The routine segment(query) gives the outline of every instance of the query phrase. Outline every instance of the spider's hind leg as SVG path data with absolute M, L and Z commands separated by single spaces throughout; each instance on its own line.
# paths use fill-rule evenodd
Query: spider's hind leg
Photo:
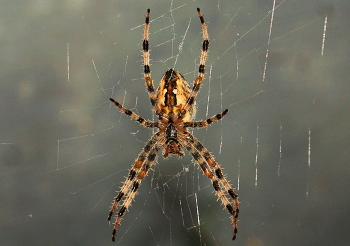
M 158 99 L 157 99 L 156 95 L 153 81 L 151 77 L 150 62 L 149 38 L 149 29 L 150 25 L 149 21 L 150 17 L 150 9 L 147 9 L 146 17 L 144 25 L 143 40 L 142 44 L 143 60 L 143 71 L 146 88 L 153 108 L 156 113 L 161 111 L 160 110 L 157 104 Z
M 191 108 L 195 101 L 201 85 L 202 81 L 204 78 L 205 68 L 205 64 L 207 59 L 209 47 L 209 35 L 207 30 L 207 26 L 205 23 L 204 18 L 199 8 L 197 8 L 197 11 L 201 22 L 203 38 L 202 48 L 200 57 L 200 61 L 198 71 L 198 76 L 194 81 L 194 82 L 191 94 L 187 100 L 186 104 L 183 108 L 182 112 L 180 112 L 179 116 L 182 116 Z

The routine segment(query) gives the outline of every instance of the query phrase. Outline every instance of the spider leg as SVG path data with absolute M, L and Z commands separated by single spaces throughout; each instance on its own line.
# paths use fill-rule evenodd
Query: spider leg
M 126 180 L 115 198 L 110 210 L 109 217 L 108 215 L 108 220 L 110 220 L 118 204 L 124 196 L 128 191 L 135 177 L 139 172 L 147 157 L 154 146 L 157 142 L 162 137 L 161 133 L 157 132 L 157 133 L 152 136 L 152 137 L 147 143 L 144 148 L 140 153 L 135 161 L 134 165 L 132 167 L 129 172 L 129 174 Z
M 146 120 L 143 118 L 134 113 L 130 110 L 126 108 L 113 99 L 111 98 L 110 97 L 110 101 L 114 103 L 120 110 L 130 117 L 138 122 L 142 125 L 146 127 L 151 128 L 159 127 L 159 122 L 154 122 Z
M 233 236 L 232 240 L 236 239 L 237 231 L 237 219 L 239 212 L 239 205 L 238 196 L 233 189 L 223 174 L 222 170 L 214 158 L 204 146 L 200 143 L 201 142 L 189 133 L 189 132 L 185 132 L 181 140 L 181 144 L 191 153 L 195 161 L 200 167 L 205 175 L 211 180 L 216 194 L 231 215 L 231 217 L 233 228 Z M 222 189 L 222 187 L 224 188 L 232 199 L 231 203 L 226 196 L 226 195 Z M 211 169 L 211 168 L 214 168 L 215 176 Z
M 194 103 L 200 88 L 202 81 L 204 78 L 205 68 L 205 64 L 207 59 L 209 46 L 209 36 L 207 30 L 207 26 L 204 21 L 204 18 L 199 8 L 197 8 L 197 10 L 201 23 L 203 36 L 203 40 L 201 53 L 199 67 L 198 73 L 198 77 L 194 80 L 194 82 L 191 94 L 187 100 L 187 101 L 182 111 L 180 111 L 179 115 L 180 117 L 184 115 Z
M 150 13 L 150 9 L 148 9 L 146 15 L 145 23 L 144 25 L 143 42 L 142 47 L 143 45 L 143 70 L 146 87 L 153 108 L 157 115 L 160 111 L 159 107 L 157 105 L 157 99 L 155 91 L 154 86 L 153 80 L 151 79 L 150 62 L 149 41 L 149 25 L 150 27 L 149 21 Z
M 211 117 L 204 121 L 185 122 L 184 121 L 184 126 L 187 127 L 199 128 L 208 126 L 209 125 L 216 121 L 220 120 L 227 114 L 228 110 L 229 109 L 227 109 L 222 112 L 223 113 L 217 114 Z
M 134 199 L 141 182 L 154 162 L 156 161 L 156 156 L 164 141 L 158 141 L 161 134 L 153 137 L 145 147 L 145 148 L 140 154 L 134 165 L 130 171 L 128 177 L 123 186 L 121 190 L 117 196 L 108 217 L 109 221 L 113 213 L 113 212 L 126 192 L 128 194 L 125 198 L 118 213 L 117 214 L 112 234 L 112 240 L 114 243 L 116 233 L 121 222 L 122 218 Z M 159 143 L 152 143 L 157 141 Z M 150 144 L 151 140 L 153 142 Z M 123 189 L 125 187 L 125 192 Z

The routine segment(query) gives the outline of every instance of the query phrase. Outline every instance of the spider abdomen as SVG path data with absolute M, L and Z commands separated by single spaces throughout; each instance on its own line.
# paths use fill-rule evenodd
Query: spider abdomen
M 164 75 L 161 80 L 157 90 L 156 98 L 158 98 L 158 108 L 160 108 L 162 112 L 168 115 L 172 112 L 175 116 L 181 111 L 186 104 L 191 95 L 191 90 L 187 82 L 183 76 L 178 72 L 170 68 Z M 186 113 L 183 117 L 183 121 L 189 121 L 194 118 L 196 110 L 196 104 L 193 100 L 192 106 Z

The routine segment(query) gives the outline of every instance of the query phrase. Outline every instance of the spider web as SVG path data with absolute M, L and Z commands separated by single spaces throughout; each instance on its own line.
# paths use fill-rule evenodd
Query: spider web
M 163 1 L 136 3 L 121 1 L 31 1 L 21 4 L 9 1 L 1 4 L 2 17 L 1 104 L 0 166 L 1 170 L 0 245 L 110 245 L 112 228 L 107 222 L 109 206 L 133 162 L 152 133 L 118 112 L 108 99 L 112 97 L 144 118 L 154 119 L 142 76 L 141 37 L 146 9 L 151 8 L 150 48 L 152 77 L 156 85 L 166 70 L 172 68 L 182 73 L 190 84 L 197 75 L 202 35 L 196 7 L 201 7 L 211 39 L 205 79 L 197 99 L 197 120 L 205 119 L 228 108 L 229 112 L 224 119 L 205 129 L 194 130 L 193 134 L 211 151 L 241 198 L 238 237 L 232 242 L 232 229 L 229 216 L 216 198 L 211 184 L 192 161 L 188 153 L 183 159 L 161 157 L 143 182 L 129 212 L 125 215 L 117 235 L 117 245 L 345 245 L 349 240 L 348 188 L 349 184 L 349 36 L 349 7 L 346 1 L 305 1 L 297 0 L 243 1 Z

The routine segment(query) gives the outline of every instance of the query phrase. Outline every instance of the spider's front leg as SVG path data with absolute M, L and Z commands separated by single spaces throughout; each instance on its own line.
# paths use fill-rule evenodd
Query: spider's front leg
M 236 239 L 237 233 L 237 219 L 239 212 L 239 205 L 238 196 L 224 176 L 220 167 L 208 150 L 204 147 L 200 141 L 189 133 L 190 132 L 185 132 L 183 137 L 181 139 L 181 143 L 192 155 L 195 161 L 199 166 L 202 170 L 205 176 L 209 178 L 212 182 L 213 187 L 218 197 L 222 203 L 231 215 L 232 224 L 233 228 L 233 235 L 232 240 Z M 231 199 L 230 201 L 224 191 L 226 191 Z
M 127 179 L 126 180 L 115 198 L 109 213 L 108 220 L 110 220 L 113 214 L 119 203 L 129 191 L 133 181 L 140 171 L 140 169 L 144 164 L 150 153 L 150 152 L 158 142 L 162 135 L 159 132 L 155 134 L 152 137 L 145 146 L 143 150 L 140 153 L 135 161 L 135 162 L 129 171 L 129 174 Z
M 147 175 L 148 171 L 156 159 L 157 152 L 159 151 L 161 144 L 165 141 L 162 141 L 162 134 L 158 132 L 155 134 L 144 148 L 144 150 L 140 153 L 133 166 L 130 170 L 127 178 L 117 196 L 116 196 L 108 217 L 108 220 L 110 220 L 112 216 L 120 201 L 124 199 L 119 211 L 117 214 L 113 229 L 112 236 L 112 241 L 115 241 L 115 236 L 123 216 L 128 209 L 136 194 L 142 180 Z

